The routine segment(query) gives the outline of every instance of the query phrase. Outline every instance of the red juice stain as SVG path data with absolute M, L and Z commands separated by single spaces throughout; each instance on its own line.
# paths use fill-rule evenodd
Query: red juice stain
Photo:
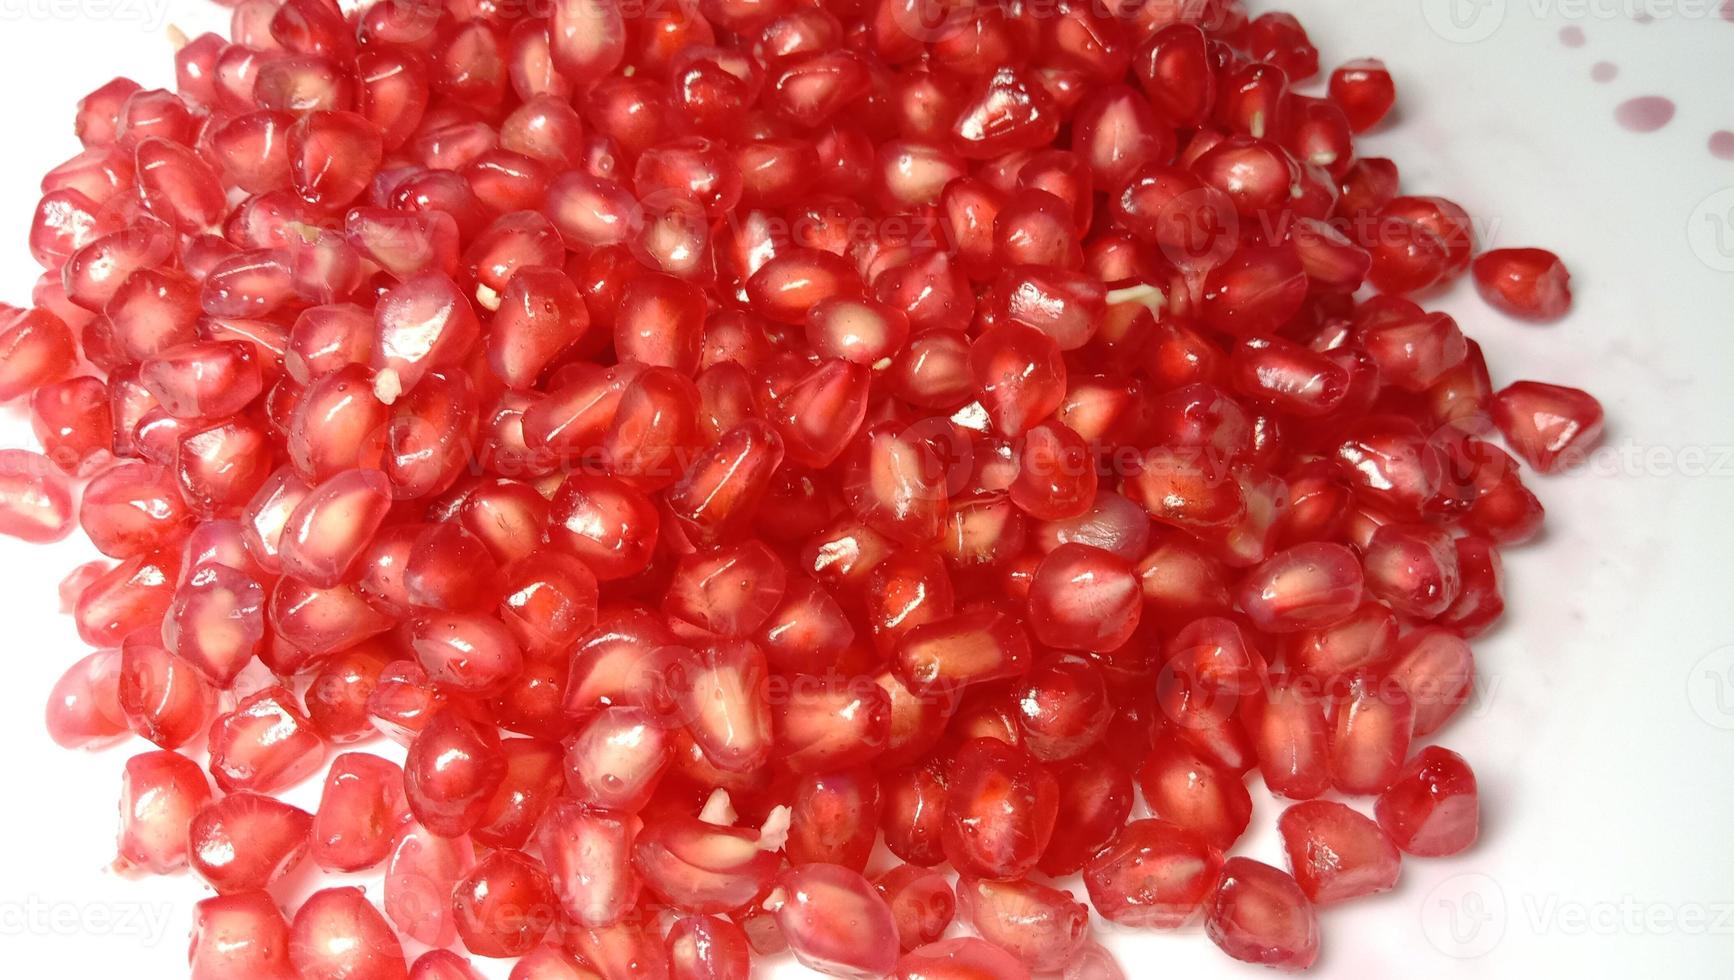
M 1605 62 L 1599 62 L 1592 66 L 1590 74 L 1592 81 L 1599 83 L 1608 83 L 1618 76 L 1619 70 L 1616 64 Z
M 1709 150 L 1714 157 L 1726 160 L 1734 160 L 1734 132 L 1723 130 L 1712 133 L 1708 142 Z
M 1579 48 L 1584 46 L 1586 42 L 1586 37 L 1582 28 L 1574 25 L 1561 28 L 1559 38 L 1562 44 L 1570 48 Z
M 1616 121 L 1623 127 L 1633 132 L 1648 133 L 1661 129 L 1671 121 L 1676 111 L 1676 105 L 1669 99 L 1658 96 L 1643 96 L 1621 103 L 1615 110 Z

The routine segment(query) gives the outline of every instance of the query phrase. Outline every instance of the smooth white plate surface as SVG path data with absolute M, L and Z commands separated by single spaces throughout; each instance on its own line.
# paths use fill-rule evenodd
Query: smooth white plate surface
M 1550 513 L 1545 539 L 1506 554 L 1510 610 L 1504 625 L 1476 644 L 1482 688 L 1470 711 L 1441 734 L 1475 765 L 1484 793 L 1484 842 L 1456 860 L 1407 862 L 1396 893 L 1326 912 L 1319 978 L 1726 977 L 1734 971 L 1734 574 L 1734 161 L 1713 159 L 1705 145 L 1711 131 L 1734 128 L 1734 24 L 1716 16 L 1717 0 L 1651 0 L 1652 23 L 1634 21 L 1635 0 L 1345 0 L 1294 4 L 1329 66 L 1359 56 L 1382 56 L 1398 75 L 1401 118 L 1363 140 L 1363 153 L 1398 159 L 1409 191 L 1449 195 L 1477 216 L 1484 246 L 1540 245 L 1558 250 L 1575 274 L 1576 312 L 1557 326 L 1525 327 L 1488 311 L 1465 284 L 1441 302 L 1484 347 L 1497 385 L 1524 377 L 1582 386 L 1603 400 L 1609 419 L 1605 450 L 1575 475 L 1533 481 Z M 7 642 L 0 705 L 0 955 L 12 977 L 182 977 L 190 903 L 208 894 L 194 878 L 126 882 L 107 873 L 123 748 L 92 756 L 58 751 L 41 728 L 42 704 L 55 677 L 83 651 L 69 619 L 56 613 L 55 585 L 67 569 L 96 555 L 82 542 L 42 549 L 0 539 L 0 616 Z M 23 246 L 40 174 L 77 150 L 70 126 L 75 99 L 117 73 L 163 87 L 173 82 L 164 25 L 221 30 L 227 12 L 189 0 L 0 0 L 0 72 L 6 152 L 0 158 L 0 299 L 26 303 L 35 268 Z M 1179 935 L 1132 934 L 1096 925 L 1133 977 L 1264 975 L 1227 960 L 1195 929 Z M 1627 97 L 1671 96 L 1680 112 L 1667 128 L 1641 137 L 1616 127 L 1612 108 Z M 1238 851 L 1280 865 L 1272 804 L 1261 798 L 1253 835 Z M 0 422 L 0 445 L 28 445 L 28 426 L 12 416 Z M 1619 66 L 1613 83 L 1589 81 L 1598 60 Z M 1583 47 L 1562 44 L 1564 27 L 1583 31 Z M 309 808 L 318 798 L 316 782 L 293 797 Z M 807 975 L 788 963 L 776 975 Z

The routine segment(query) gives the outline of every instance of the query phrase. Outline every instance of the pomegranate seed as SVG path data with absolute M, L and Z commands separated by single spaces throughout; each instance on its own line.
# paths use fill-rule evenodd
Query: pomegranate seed
M 1422 620 L 1432 619 L 1445 611 L 1456 599 L 1460 590 L 1460 577 L 1455 546 L 1449 533 L 1429 525 L 1387 524 L 1374 531 L 1363 558 L 1367 590 L 1397 611 Z
M 195 762 L 172 751 L 147 752 L 129 759 L 123 772 L 120 808 L 121 822 L 115 870 L 135 873 L 168 874 L 184 869 L 188 863 L 188 831 L 195 814 L 209 802 L 211 793 L 207 779 Z
M 469 961 L 448 950 L 431 950 L 416 959 L 409 969 L 408 980 L 480 980 L 480 975 L 475 972 Z
M 1217 849 L 1227 849 L 1244 834 L 1251 816 L 1251 800 L 1240 775 L 1211 764 L 1178 740 L 1163 739 L 1151 752 L 1139 770 L 1138 777 L 1145 800 L 1157 817 L 1197 833 Z
M 1372 58 L 1349 61 L 1333 71 L 1329 80 L 1329 95 L 1331 100 L 1341 107 L 1355 133 L 1365 132 L 1380 122 L 1391 109 L 1395 101 L 1395 88 L 1390 74 L 1383 62 Z
M 289 959 L 290 928 L 274 901 L 266 892 L 257 890 L 206 899 L 196 904 L 189 957 L 192 980 L 289 980 L 299 975 Z
M 1428 746 L 1412 757 L 1375 804 L 1378 823 L 1401 851 L 1424 857 L 1448 856 L 1463 851 L 1475 842 L 1479 833 L 1479 798 L 1475 778 L 1465 761 L 1457 754 L 1436 746 Z
M 943 773 L 930 766 L 913 766 L 886 776 L 882 781 L 883 806 L 881 816 L 881 827 L 887 847 L 895 855 L 913 865 L 930 869 L 946 860 L 941 844 L 947 790 Z
M 1113 839 L 1125 825 L 1133 803 L 1133 782 L 1129 772 L 1109 755 L 1087 755 L 1055 768 L 1055 776 L 1059 785 L 1059 811 L 1053 836 L 1038 863 L 1042 872 L 1052 877 L 1059 877 L 1076 872 Z
M 1539 322 L 1555 320 L 1565 315 L 1571 306 L 1570 275 L 1557 256 L 1543 249 L 1522 248 L 1491 250 L 1477 257 L 1472 267 L 1478 291 L 1489 304 L 1517 318 Z
M 1247 858 L 1232 858 L 1223 865 L 1221 878 L 1207 902 L 1206 931 L 1212 941 L 1235 959 L 1291 971 L 1306 970 L 1316 961 L 1319 943 L 1318 924 L 1315 910 L 1295 880 L 1279 870 Z
M 1088 910 L 1064 891 L 1028 881 L 992 881 L 967 879 L 960 883 L 958 898 L 959 908 L 983 938 L 1011 953 L 1034 972 L 1056 972 L 1070 961 L 1085 940 L 1088 930 Z
M 586 927 L 606 927 L 623 919 L 638 898 L 639 879 L 632 866 L 633 845 L 642 824 L 636 817 L 594 810 L 563 800 L 552 805 L 537 834 L 540 851 L 562 908 L 572 920 Z
M 730 920 L 713 916 L 689 916 L 678 920 L 665 938 L 670 980 L 746 980 L 750 973 L 751 948 L 745 932 Z
M 263 689 L 241 700 L 231 712 L 218 717 L 212 728 L 210 743 L 211 756 L 210 769 L 219 787 L 226 791 L 247 790 L 269 792 L 297 783 L 323 765 L 325 747 L 291 693 L 278 685 Z
M 889 906 L 896 922 L 900 945 L 905 952 L 937 941 L 951 924 L 956 910 L 956 900 L 950 884 L 942 874 L 928 869 L 904 863 L 873 879 L 873 885 Z
M 1559 472 L 1582 461 L 1602 435 L 1603 410 L 1595 399 L 1581 390 L 1537 382 L 1521 381 L 1508 386 L 1494 396 L 1492 418 L 1507 442 L 1522 458 L 1543 473 Z
M 646 710 L 630 706 L 616 706 L 597 712 L 577 733 L 568 747 L 566 758 L 568 784 L 581 800 L 601 807 L 632 812 L 642 808 L 653 793 L 670 757 L 669 738 Z
M 775 852 L 759 848 L 759 834 L 744 828 L 716 826 L 695 818 L 671 815 L 647 825 L 633 849 L 632 864 L 648 889 L 671 906 L 690 913 L 712 914 L 739 910 L 766 892 L 776 874 L 779 862 Z
M 329 870 L 356 871 L 372 867 L 385 860 L 393 844 L 398 827 L 408 816 L 404 802 L 402 772 L 396 765 L 375 756 L 359 753 L 344 753 L 333 760 L 313 822 L 311 855 L 316 864 Z
M 468 837 L 440 837 L 414 821 L 404 825 L 393 846 L 385 869 L 383 909 L 404 937 L 435 946 L 448 946 L 457 938 L 452 899 L 454 886 L 474 867 L 476 859 Z
M 277 800 L 248 792 L 236 792 L 208 803 L 195 812 L 188 827 L 188 858 L 193 871 L 224 895 L 261 890 L 288 874 L 306 855 L 313 816 Z
M 806 774 L 796 784 L 790 812 L 790 822 L 784 850 L 791 864 L 836 864 L 858 871 L 864 871 L 876 837 L 879 821 L 879 784 L 872 774 L 858 769 L 819 775 Z
M 964 937 L 931 943 L 908 952 L 898 960 L 894 976 L 899 980 L 971 980 L 988 977 L 1010 980 L 1030 980 L 1030 971 L 1012 955 L 991 943 L 974 937 Z
M 540 865 L 518 851 L 498 850 L 490 852 L 456 883 L 452 891 L 453 921 L 459 936 L 472 954 L 492 958 L 518 957 L 535 948 L 558 916 L 558 907 L 550 881 Z
M 780 874 L 764 906 L 773 913 L 797 960 L 812 970 L 835 976 L 869 977 L 890 974 L 898 959 L 898 937 L 895 918 L 886 902 L 860 874 L 834 865 L 812 864 L 788 869 Z
M 291 961 L 301 976 L 308 978 L 354 978 L 358 980 L 382 980 L 408 977 L 402 949 L 384 918 L 359 888 L 330 888 L 316 892 L 304 902 L 291 923 L 289 953 Z
M 51 738 L 64 748 L 94 750 L 106 747 L 124 738 L 129 728 L 130 714 L 126 712 L 120 697 L 121 679 L 124 674 L 124 654 L 117 650 L 98 650 L 77 661 L 58 679 L 49 695 L 46 712 L 46 724 Z
M 1058 790 L 1056 779 L 1027 752 L 991 739 L 975 738 L 960 746 L 950 768 L 943 826 L 943 840 L 946 857 L 961 874 L 995 879 L 1016 878 L 1035 868 L 1052 837 L 1057 816 Z
M 1196 919 L 1205 899 L 1216 880 L 1221 861 L 1218 852 L 1193 832 L 1161 820 L 1139 820 L 1127 825 L 1110 844 L 1090 859 L 1084 867 L 1084 881 L 1094 907 L 1108 921 L 1139 927 L 1176 928 Z
M 404 764 L 405 795 L 411 814 L 430 831 L 450 838 L 466 834 L 479 824 L 492 797 L 505 778 L 506 765 L 495 730 L 463 716 L 458 708 L 449 708 L 434 715 L 414 737 Z
M 1395 887 L 1400 870 L 1400 854 L 1381 828 L 1370 819 L 1337 802 L 1313 801 L 1290 806 L 1281 816 L 1278 824 L 1296 881 L 1312 902 L 1323 905 L 1387 891 Z

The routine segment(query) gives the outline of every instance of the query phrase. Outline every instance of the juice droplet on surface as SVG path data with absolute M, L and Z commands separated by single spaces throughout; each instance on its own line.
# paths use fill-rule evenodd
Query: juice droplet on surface
M 1593 82 L 1606 83 L 1611 81 L 1619 75 L 1619 67 L 1611 62 L 1597 62 L 1591 69 L 1590 76 Z
M 1615 110 L 1615 118 L 1621 126 L 1631 131 L 1645 133 L 1661 129 L 1671 121 L 1676 111 L 1675 104 L 1668 98 L 1657 96 L 1641 96 L 1622 103 Z
M 1726 160 L 1734 160 L 1734 132 L 1722 130 L 1711 134 L 1708 142 L 1709 150 L 1714 157 Z
M 1586 42 L 1586 37 L 1582 28 L 1574 25 L 1561 28 L 1559 32 L 1559 38 L 1562 44 L 1570 48 L 1579 48 L 1584 46 Z

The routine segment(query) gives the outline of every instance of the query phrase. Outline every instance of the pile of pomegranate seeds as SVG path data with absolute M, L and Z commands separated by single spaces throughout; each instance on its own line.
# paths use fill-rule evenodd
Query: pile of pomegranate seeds
M 1122 977 L 1090 925 L 1202 930 L 1233 958 L 1305 969 L 1320 952 L 1319 907 L 1392 889 L 1404 859 L 1460 853 L 1478 836 L 1477 780 L 1463 757 L 1423 741 L 1447 726 L 1474 682 L 1471 639 L 1502 615 L 1499 550 L 1536 534 L 1543 512 L 1520 473 L 1567 468 L 1596 442 L 1602 411 L 1583 391 L 1525 380 L 1495 392 L 1478 346 L 1416 300 L 1469 272 L 1490 302 L 1519 318 L 1552 320 L 1569 307 L 1568 274 L 1550 252 L 1477 249 L 1468 214 L 1450 200 L 1401 195 L 1396 165 L 1352 151 L 1395 98 L 1384 65 L 1349 61 L 1312 97 L 1319 55 L 1290 15 L 1247 16 L 1235 1 L 961 6 L 936 19 L 911 0 L 702 0 L 623 13 L 619 0 L 553 0 L 546 17 L 518 4 L 381 0 L 347 16 L 326 0 L 242 0 L 229 39 L 203 35 L 177 53 L 178 94 L 110 81 L 77 107 L 83 152 L 48 174 L 29 245 L 45 270 L 31 308 L 5 317 L 0 396 L 28 400 L 43 453 L 0 452 L 0 532 L 38 542 L 81 528 L 110 561 L 74 570 L 61 594 L 91 648 L 52 691 L 47 723 L 59 744 L 98 749 L 137 734 L 156 746 L 125 765 L 117 870 L 203 879 L 190 958 L 194 980 L 470 978 L 469 957 L 519 958 L 512 978 L 738 978 L 784 948 L 813 970 L 841 977 Z M 1249 827 L 1253 771 L 1277 797 L 1288 871 L 1230 853 Z M 381 871 L 380 889 L 327 888 L 288 908 L 285 876 L 306 861 L 331 872 Z M 314 813 L 276 796 L 324 771 Z M 383 736 L 402 766 L 356 746 Z

